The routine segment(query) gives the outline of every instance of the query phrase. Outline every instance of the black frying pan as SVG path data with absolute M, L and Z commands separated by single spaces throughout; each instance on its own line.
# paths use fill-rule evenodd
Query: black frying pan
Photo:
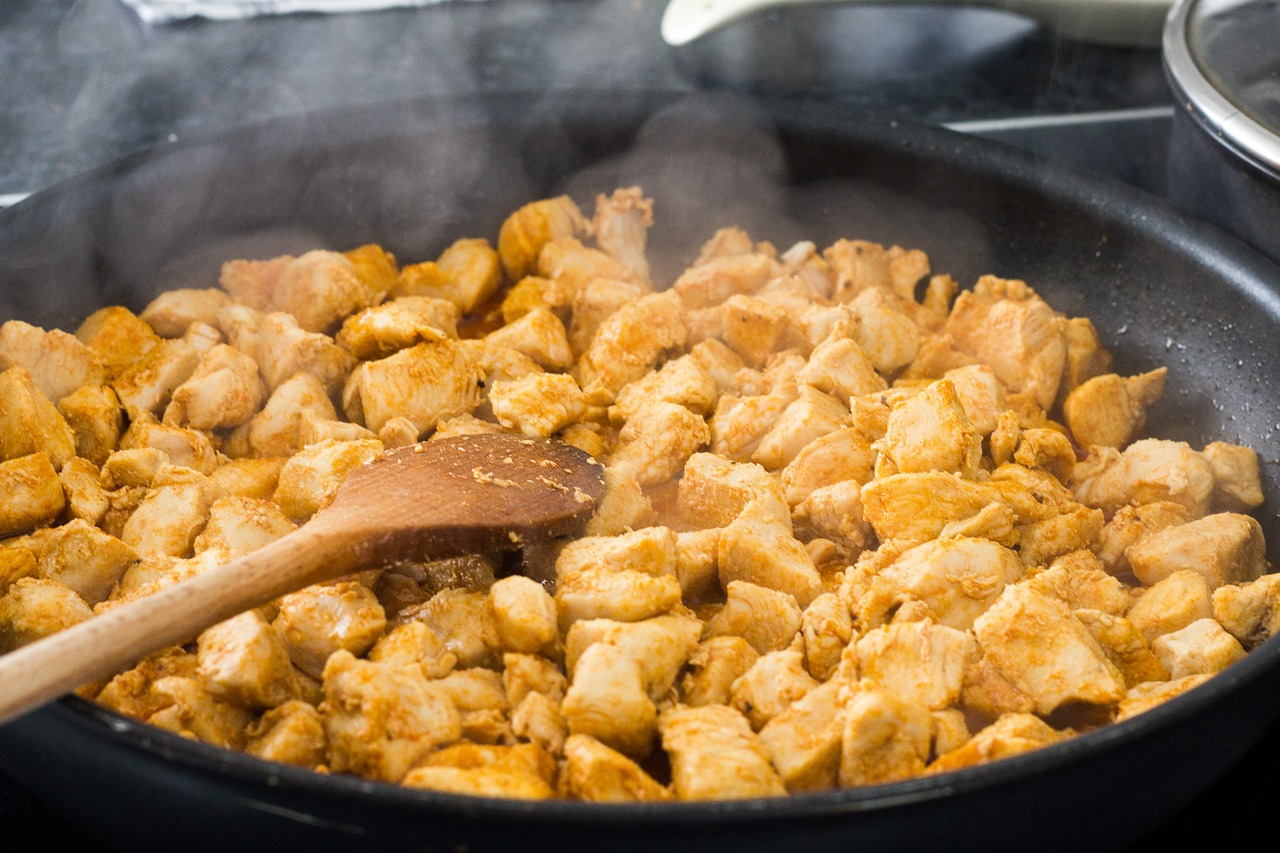
M 529 199 L 567 190 L 582 200 L 620 184 L 641 183 L 657 200 L 655 275 L 671 276 L 717 225 L 734 222 L 783 247 L 801 236 L 823 244 L 843 235 L 924 248 L 935 266 L 968 285 L 984 272 L 1027 278 L 1059 310 L 1092 317 L 1124 374 L 1168 364 L 1170 389 L 1151 417 L 1152 431 L 1196 445 L 1223 438 L 1259 448 L 1268 503 L 1260 513 L 1274 563 L 1280 544 L 1280 376 L 1268 366 L 1280 324 L 1280 270 L 1237 243 L 1123 186 L 1039 166 L 1018 152 L 939 130 L 811 103 L 600 93 L 539 99 L 527 95 L 361 109 L 274 123 L 154 151 L 37 195 L 0 215 L 0 316 L 68 327 L 103 303 L 141 307 L 161 288 L 211 285 L 222 259 L 382 242 L 404 263 L 429 258 L 458 235 L 494 235 L 505 214 Z M 69 698 L 0 729 L 0 766 L 95 837 L 127 850 L 333 850 L 638 849 L 1011 850 L 1118 849 L 1147 833 L 1193 800 L 1248 749 L 1280 712 L 1280 640 L 1273 640 L 1209 683 L 1138 718 L 1024 756 L 951 774 L 888 785 L 763 801 L 616 807 L 477 799 L 404 789 L 273 765 L 173 736 Z

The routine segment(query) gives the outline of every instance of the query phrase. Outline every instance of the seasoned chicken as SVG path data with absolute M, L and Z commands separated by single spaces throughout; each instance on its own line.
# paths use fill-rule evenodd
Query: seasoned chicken
M 1126 378 L 1113 374 L 1106 374 L 1087 380 L 1069 393 L 1062 405 L 1067 424 L 1079 444 L 1085 447 L 1095 445 L 1124 448 L 1145 424 L 1147 409 L 1160 399 L 1163 394 L 1168 370 L 1162 367 L 1150 372 Z
M 866 633 L 856 643 L 857 656 L 862 685 L 933 710 L 942 710 L 959 700 L 965 669 L 977 658 L 978 648 L 972 635 L 967 632 L 926 621 L 888 624 Z
M 656 733 L 657 710 L 645 687 L 643 672 L 639 663 L 628 650 L 608 643 L 597 642 L 587 647 L 578 657 L 571 682 L 561 707 L 571 735 L 587 735 L 632 758 L 643 759 L 650 753 Z
M 413 668 L 359 660 L 349 651 L 343 649 L 334 653 L 323 667 L 324 701 L 319 707 L 328 743 L 328 764 L 335 772 L 352 772 L 386 782 L 399 782 L 418 761 L 435 747 L 456 741 L 461 735 L 461 720 L 456 708 L 438 686 L 426 680 Z
M 971 628 L 974 620 L 989 608 L 1008 585 L 1021 580 L 1024 573 L 1022 563 L 1011 550 L 989 540 L 977 538 L 958 537 L 931 541 L 905 551 L 879 573 L 895 590 L 925 602 L 940 625 L 963 630 Z
M 1214 589 L 1227 583 L 1243 583 L 1260 577 L 1267 569 L 1263 536 L 1260 524 L 1250 516 L 1233 513 L 1218 513 L 1192 521 L 1153 532 L 1126 549 L 1125 554 L 1135 575 L 1145 584 L 1153 584 L 1175 572 L 1185 569 L 1199 571 Z
M 11 460 L 40 453 L 56 468 L 61 468 L 63 464 L 77 453 L 77 437 L 68 423 L 40 389 L 36 387 L 29 373 L 22 367 L 12 367 L 0 373 L 0 399 L 5 403 L 0 409 L 0 460 Z
M 663 712 L 658 722 L 663 747 L 671 761 L 673 790 L 680 800 L 733 799 L 785 794 L 785 786 L 771 765 L 768 751 L 741 714 L 723 705 L 692 707 L 678 705 Z
M 161 293 L 147 305 L 139 317 L 151 326 L 157 334 L 165 338 L 181 338 L 193 324 L 217 325 L 221 311 L 233 303 L 228 293 L 220 289 L 210 288 L 206 289 L 178 289 Z
M 7 652 L 53 634 L 91 618 L 94 614 L 89 605 L 73 590 L 58 581 L 46 578 L 24 577 L 16 580 L 0 598 L 0 651 Z
M 340 650 L 356 655 L 365 655 L 384 631 L 386 624 L 384 611 L 372 592 L 356 581 L 338 581 L 325 584 L 313 585 L 283 596 L 279 601 L 278 611 L 272 622 L 272 627 L 283 639 L 290 658 L 297 667 L 312 677 L 320 678 L 331 655 Z
M 1140 505 L 1163 501 L 1179 503 L 1195 518 L 1207 513 L 1214 484 L 1213 468 L 1207 459 L 1185 443 L 1158 439 L 1144 439 L 1131 443 L 1122 453 L 1110 448 L 1093 447 L 1088 458 L 1074 466 L 1071 487 L 1078 501 L 1102 509 L 1110 517 L 1124 505 Z
M 763 654 L 740 676 L 732 683 L 729 704 L 746 718 L 754 730 L 758 731 L 767 723 L 820 684 L 805 670 L 803 652 L 790 648 Z
M 75 336 L 56 329 L 48 331 L 19 320 L 10 320 L 0 325 L 0 370 L 6 371 L 14 367 L 22 367 L 28 372 L 33 382 L 50 401 L 56 403 L 82 385 L 101 385 L 105 380 L 103 361 L 93 350 Z
M 932 719 L 927 708 L 919 703 L 861 685 L 848 701 L 843 713 L 844 722 L 838 779 L 842 786 L 851 786 L 884 783 L 919 775 L 924 771 L 932 740 Z
M 945 471 L 971 476 L 977 471 L 982 452 L 981 437 L 966 415 L 953 383 L 947 378 L 931 384 L 918 394 L 894 407 L 890 413 L 884 438 L 878 446 L 892 464 L 894 472 L 909 473 L 928 471 Z

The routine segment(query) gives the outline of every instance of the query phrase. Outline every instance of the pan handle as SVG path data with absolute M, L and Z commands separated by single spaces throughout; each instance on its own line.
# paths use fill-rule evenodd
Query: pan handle
M 1162 27 L 1173 0 L 671 0 L 664 13 L 661 28 L 662 37 L 669 45 L 678 46 L 688 43 L 723 25 L 765 9 L 803 4 L 862 3 L 885 5 L 899 3 L 969 5 L 993 7 L 1023 14 L 1037 19 L 1063 37 L 1080 41 L 1113 46 L 1151 48 L 1160 46 Z

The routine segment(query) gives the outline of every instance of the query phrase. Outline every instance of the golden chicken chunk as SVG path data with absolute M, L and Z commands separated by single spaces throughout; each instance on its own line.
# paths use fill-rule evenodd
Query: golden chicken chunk
M 736 711 L 723 705 L 708 705 L 696 708 L 679 705 L 663 712 L 659 720 L 662 744 L 671 760 L 673 789 L 677 797 L 684 800 L 730 799 L 783 795 L 785 788 L 770 762 L 768 750 L 751 729 L 746 719 Z

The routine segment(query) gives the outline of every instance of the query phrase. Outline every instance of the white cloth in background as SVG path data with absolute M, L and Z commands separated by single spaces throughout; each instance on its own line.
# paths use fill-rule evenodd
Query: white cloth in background
M 124 4 L 133 9 L 145 23 L 157 24 L 197 17 L 215 20 L 236 20 L 262 15 L 284 14 L 298 12 L 340 13 L 434 5 L 447 0 L 121 0 Z

